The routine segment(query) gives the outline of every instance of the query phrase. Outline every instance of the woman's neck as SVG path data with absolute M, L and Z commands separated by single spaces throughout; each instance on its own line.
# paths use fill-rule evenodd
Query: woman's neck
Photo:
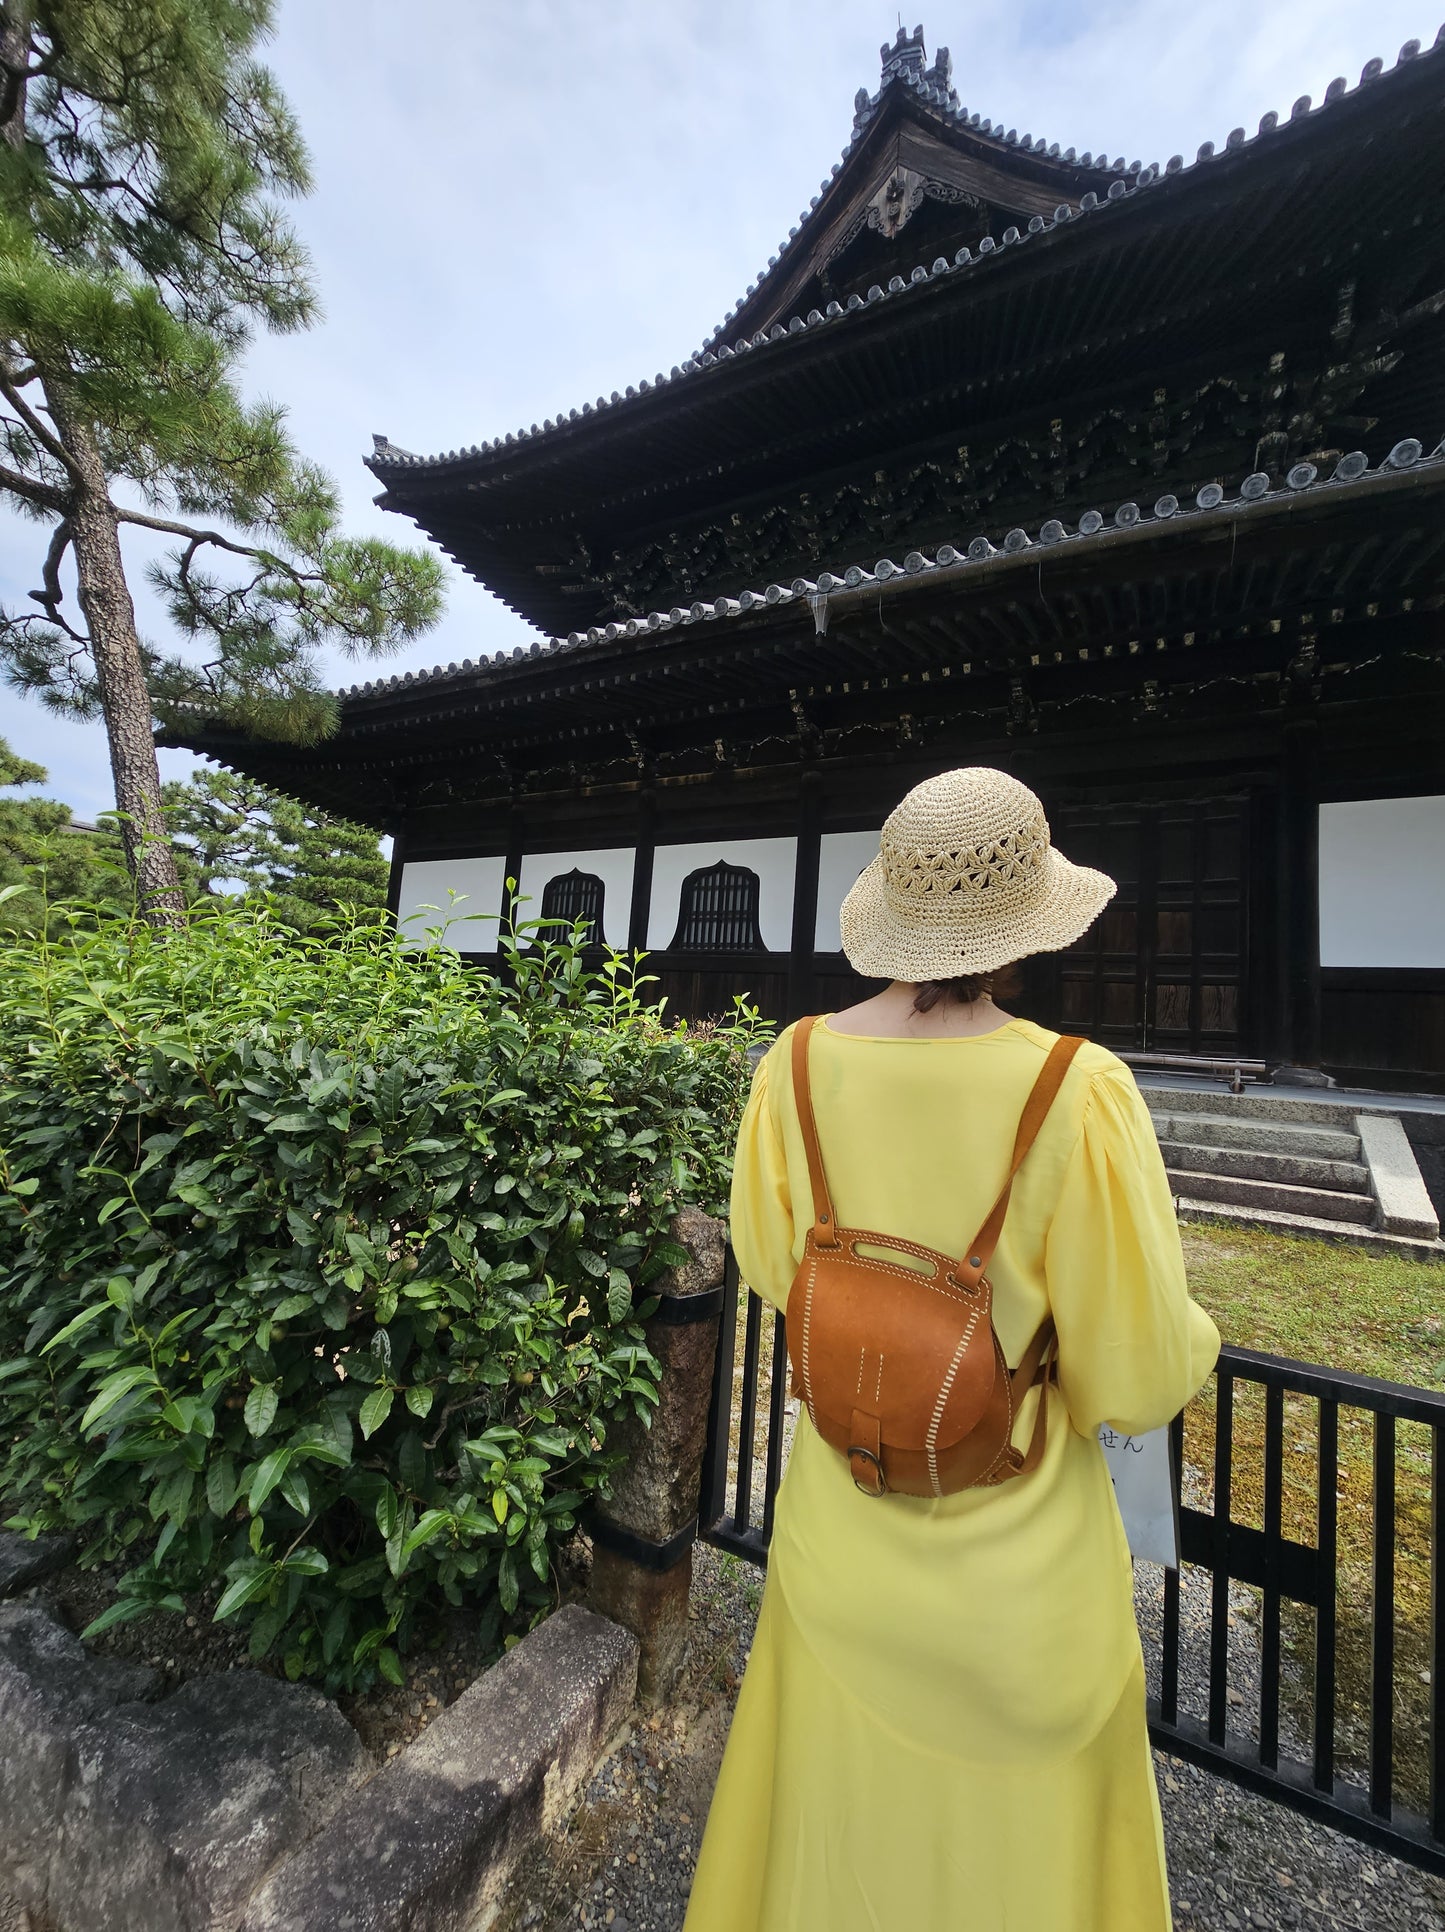
M 1011 1016 L 986 996 L 968 1004 L 945 996 L 926 1012 L 918 1012 L 913 1005 L 918 988 L 913 983 L 894 981 L 879 994 L 829 1017 L 828 1029 L 839 1033 L 902 1038 L 961 1037 L 989 1033 L 1009 1023 Z

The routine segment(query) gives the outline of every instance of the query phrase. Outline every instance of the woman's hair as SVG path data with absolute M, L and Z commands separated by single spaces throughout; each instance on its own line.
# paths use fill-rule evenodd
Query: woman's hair
M 912 1011 L 920 1013 L 929 1012 L 942 1001 L 970 1004 L 982 998 L 993 998 L 997 993 L 1010 998 L 1020 991 L 1021 977 L 1018 965 L 1013 963 L 983 973 L 922 982 L 917 985 Z

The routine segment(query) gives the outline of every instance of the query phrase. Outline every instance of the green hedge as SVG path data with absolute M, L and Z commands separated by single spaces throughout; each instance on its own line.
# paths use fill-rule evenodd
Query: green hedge
M 488 1643 L 501 1644 L 551 1607 L 554 1548 L 617 1464 L 606 1443 L 611 1418 L 655 1403 L 657 1364 L 643 1342 L 646 1287 L 677 1256 L 666 1229 L 682 1203 L 721 1210 L 755 1017 L 742 1006 L 730 1026 L 691 1033 L 646 1005 L 619 957 L 590 974 L 573 944 L 528 946 L 498 979 L 465 967 L 450 952 L 404 950 L 388 935 L 340 928 L 307 941 L 246 906 L 219 903 L 169 936 L 118 922 L 14 946 L 0 971 L 0 1484 L 12 1528 L 80 1530 L 87 1562 L 130 1560 L 120 1599 L 92 1629 L 222 1583 L 216 1615 L 248 1622 L 252 1652 L 340 1690 L 399 1675 L 419 1616 L 443 1602 L 477 1607 Z

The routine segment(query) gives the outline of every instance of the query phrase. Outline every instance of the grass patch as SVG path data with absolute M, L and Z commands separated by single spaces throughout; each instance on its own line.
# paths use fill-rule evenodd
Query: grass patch
M 1182 1229 L 1191 1291 L 1216 1320 L 1226 1343 L 1428 1389 L 1445 1390 L 1445 1267 L 1404 1257 L 1236 1228 L 1195 1224 Z M 1428 1787 L 1430 1551 L 1430 1432 L 1423 1424 L 1399 1423 L 1396 1430 L 1395 1681 L 1395 1787 L 1398 1800 L 1423 1811 Z M 1372 1593 L 1374 1427 L 1370 1414 L 1341 1406 L 1339 1431 L 1337 1645 L 1337 1745 L 1341 1767 L 1362 1770 L 1368 1759 Z M 1285 1398 L 1282 1532 L 1293 1540 L 1314 1546 L 1318 1533 L 1317 1404 L 1304 1396 Z M 1235 1520 L 1263 1528 L 1264 1391 L 1236 1382 L 1231 1510 Z M 1312 1610 L 1286 1602 L 1283 1607 L 1284 1701 L 1306 1734 L 1312 1719 L 1315 1624 Z M 1186 1413 L 1185 1457 L 1212 1497 L 1215 1394 L 1212 1380 Z

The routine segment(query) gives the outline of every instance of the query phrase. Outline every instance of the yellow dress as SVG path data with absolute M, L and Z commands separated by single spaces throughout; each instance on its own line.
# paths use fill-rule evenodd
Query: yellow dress
M 1059 1334 L 1059 1386 L 1050 1388 L 1046 1454 L 1029 1477 L 936 1498 L 865 1495 L 801 1408 L 778 1497 L 759 1619 L 701 1846 L 683 1932 L 1165 1932 L 1171 1923 L 1128 1550 L 1096 1432 L 1103 1421 L 1139 1433 L 1168 1421 L 1208 1377 L 1220 1343 L 1213 1320 L 1188 1297 L 1171 1194 L 1148 1115 L 1129 1069 L 1102 1047 L 1083 1046 L 1020 1174 L 992 1266 L 995 1324 L 1011 1364 L 1050 1308 Z M 850 1036 L 815 1027 L 810 1068 L 823 1159 L 840 1223 L 894 1233 L 962 1255 L 1002 1186 L 1022 1105 L 1056 1035 L 1017 1019 L 983 1036 L 906 1040 Z M 732 1198 L 732 1235 L 744 1280 L 783 1309 L 811 1217 L 806 1158 L 792 1100 L 789 1028 L 758 1067 L 740 1135 Z M 1023 1403 L 1013 1440 L 1026 1447 L 1040 1395 Z

